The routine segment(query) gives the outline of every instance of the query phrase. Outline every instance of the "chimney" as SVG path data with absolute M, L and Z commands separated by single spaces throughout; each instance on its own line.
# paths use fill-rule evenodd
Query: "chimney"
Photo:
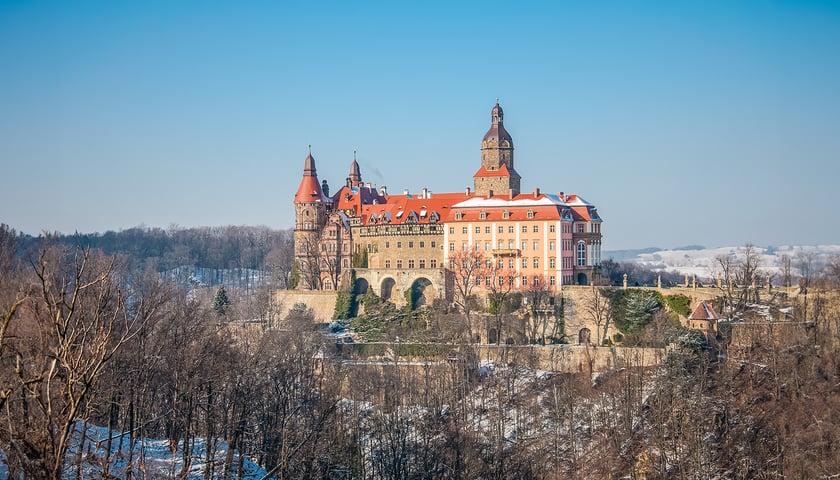
M 409 189 L 404 189 L 404 195 L 407 195 L 405 196 L 409 195 Z
M 466 196 L 470 196 L 471 192 L 471 191 L 470 187 L 466 187 L 465 194 Z
M 371 184 L 370 182 L 366 182 L 366 188 L 369 189 L 371 188 Z
M 380 186 L 380 195 L 382 196 L 386 196 L 387 194 L 387 188 L 385 185 L 381 185 L 383 186 Z
M 509 199 L 512 200 L 513 200 L 515 195 L 513 190 L 510 190 L 509 193 Z
M 534 195 L 535 197 L 539 197 L 540 195 L 540 188 L 538 187 L 534 189 Z
M 422 188 L 422 193 L 421 198 L 426 199 L 428 198 L 428 189 L 425 187 Z

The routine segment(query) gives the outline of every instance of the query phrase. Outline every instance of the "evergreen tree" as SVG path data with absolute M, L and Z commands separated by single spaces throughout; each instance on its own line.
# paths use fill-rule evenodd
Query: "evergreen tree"
M 225 316 L 231 303 L 228 297 L 224 285 L 220 286 L 215 295 L 213 303 L 213 308 L 215 312 L 218 316 Z

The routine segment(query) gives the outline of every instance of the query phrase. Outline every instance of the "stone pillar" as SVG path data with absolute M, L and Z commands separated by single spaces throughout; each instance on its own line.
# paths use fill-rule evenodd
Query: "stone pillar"
M 623 274 L 623 289 L 627 289 L 628 282 L 627 279 L 627 273 Z
M 657 287 L 660 291 L 662 289 L 661 276 L 661 274 L 660 273 L 657 277 Z
M 696 281 L 696 275 L 692 275 L 692 288 L 695 289 L 696 289 L 697 286 Z

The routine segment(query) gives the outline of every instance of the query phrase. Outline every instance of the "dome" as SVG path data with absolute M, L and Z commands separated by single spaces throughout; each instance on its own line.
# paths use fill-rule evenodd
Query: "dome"
M 482 142 L 482 148 L 495 148 L 499 147 L 504 148 L 513 148 L 513 143 L 512 138 L 503 125 L 503 110 L 498 101 L 491 111 L 491 124 L 490 128 L 485 135 Z

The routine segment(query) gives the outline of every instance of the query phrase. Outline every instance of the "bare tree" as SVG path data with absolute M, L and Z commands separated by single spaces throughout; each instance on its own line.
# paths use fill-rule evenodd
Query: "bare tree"
M 496 336 L 495 339 L 497 344 L 501 341 L 504 316 L 507 314 L 509 296 L 513 291 L 515 270 L 511 269 L 505 268 L 501 259 L 485 259 L 485 288 L 488 292 L 488 298 L 490 302 L 490 312 L 494 315 Z
M 739 255 L 722 255 L 717 257 L 717 273 L 722 282 L 720 288 L 723 295 L 725 314 L 731 317 L 739 316 L 745 311 L 747 304 L 752 302 L 756 299 L 757 293 L 756 285 L 759 279 L 759 272 L 761 265 L 760 250 L 748 242 L 741 250 Z
M 549 285 L 544 276 L 535 276 L 532 282 L 524 289 L 523 294 L 529 315 L 529 319 L 527 325 L 529 342 L 533 344 L 545 341 L 545 335 L 548 328 L 549 319 L 553 319 L 555 310 L 553 302 L 554 296 L 553 288 Z
M 478 250 L 468 249 L 454 252 L 449 256 L 450 266 L 454 279 L 454 302 L 456 306 L 464 315 L 466 319 L 470 343 L 475 341 L 476 328 L 473 323 L 471 314 L 475 300 L 474 291 L 480 280 L 486 276 L 485 258 L 483 252 Z
M 584 306 L 584 313 L 589 320 L 596 326 L 596 333 L 597 345 L 602 345 L 608 334 L 610 323 L 613 313 L 613 303 L 606 293 L 608 287 L 597 287 L 593 285 L 587 302 Z
M 10 462 L 28 477 L 59 479 L 62 473 L 76 423 L 87 415 L 102 372 L 113 357 L 139 330 L 145 319 L 136 315 L 141 309 L 134 305 L 129 309 L 121 289 L 114 259 L 95 254 L 89 250 L 73 251 L 47 246 L 32 263 L 35 286 L 39 294 L 31 296 L 24 305 L 26 318 L 8 326 L 12 336 L 4 339 L 11 355 L 2 358 L 7 375 L 3 377 L 2 391 L 11 391 L 4 412 L 7 418 L 0 423 L 0 440 Z

